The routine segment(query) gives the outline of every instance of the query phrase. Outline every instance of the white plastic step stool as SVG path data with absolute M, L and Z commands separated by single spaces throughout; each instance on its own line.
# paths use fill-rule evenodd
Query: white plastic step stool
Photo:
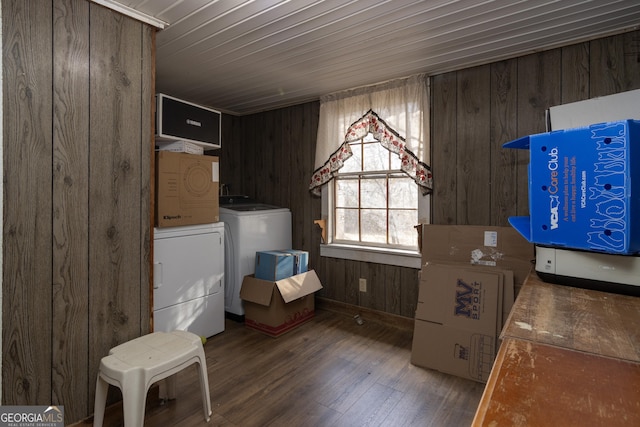
M 208 423 L 212 412 L 210 399 L 206 361 L 201 337 L 186 331 L 174 331 L 172 332 L 155 332 L 132 340 L 112 348 L 107 356 L 102 358 L 97 378 L 94 413 L 94 426 L 101 427 L 103 423 L 107 394 L 109 384 L 120 387 L 123 399 L 124 427 L 143 426 L 144 420 L 146 396 L 151 384 L 166 378 L 168 398 L 175 398 L 175 378 L 174 374 L 196 362 L 199 366 L 199 375 L 205 418 Z

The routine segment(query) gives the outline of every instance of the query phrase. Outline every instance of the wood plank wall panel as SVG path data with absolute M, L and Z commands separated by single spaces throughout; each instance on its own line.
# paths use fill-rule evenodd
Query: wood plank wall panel
M 277 206 L 281 206 L 286 202 L 293 206 L 294 200 L 290 198 L 291 186 L 291 175 L 293 171 L 295 163 L 295 152 L 291 150 L 290 137 L 286 132 L 290 132 L 290 121 L 288 115 L 289 109 L 285 108 L 273 111 L 274 116 L 268 122 L 274 124 L 279 122 L 284 126 L 279 126 L 269 125 L 269 137 L 268 146 L 280 146 L 280 150 L 272 155 L 265 158 L 272 160 L 269 166 L 274 172 L 270 177 L 269 184 L 281 190 L 274 192 L 273 203 Z M 295 218 L 292 214 L 292 226 L 295 227 Z
M 363 306 L 376 310 L 385 311 L 386 307 L 386 291 L 385 287 L 386 283 L 386 279 L 385 270 L 387 266 L 382 264 L 377 264 L 364 262 L 360 262 L 360 277 L 367 279 L 367 292 L 360 293 Z
M 457 73 L 449 73 L 435 76 L 431 78 L 432 94 L 431 125 L 431 149 L 432 167 L 434 179 L 433 200 L 439 203 L 432 203 L 432 222 L 438 224 L 455 224 L 457 215 L 457 177 L 455 165 L 457 164 L 456 152 L 457 130 L 456 126 L 457 96 Z
M 312 196 L 308 190 L 314 168 L 315 159 L 316 141 L 319 118 L 319 102 L 312 102 L 303 104 L 301 114 L 292 116 L 303 124 L 299 134 L 295 138 L 296 146 L 304 150 L 305 154 L 301 159 L 305 165 L 310 165 L 311 167 L 301 165 L 300 167 L 305 169 L 303 178 L 299 182 L 300 188 L 304 190 L 303 195 L 297 194 L 292 194 L 292 197 L 300 197 L 301 201 L 304 206 L 303 219 L 303 235 L 301 240 L 297 240 L 298 236 L 294 235 L 294 242 L 300 244 L 300 247 L 307 248 L 319 248 L 321 241 L 321 230 L 319 226 L 314 224 L 314 220 L 321 218 L 321 198 Z M 321 264 L 321 258 L 318 250 L 310 252 L 310 262 L 313 268 L 320 268 Z
M 517 152 L 505 149 L 501 146 L 517 137 L 517 116 L 515 107 L 517 102 L 517 60 L 509 60 L 492 64 L 490 75 L 490 107 L 491 111 L 490 122 L 490 165 L 489 169 L 491 176 L 489 225 L 502 225 L 507 224 L 509 216 L 517 201 Z
M 301 180 L 300 187 L 304 189 L 304 193 L 292 195 L 292 197 L 300 197 L 305 208 L 304 213 L 303 238 L 299 241 L 297 235 L 293 236 L 294 242 L 300 244 L 302 248 L 309 251 L 310 265 L 324 278 L 326 270 L 325 262 L 326 257 L 321 257 L 319 249 L 322 239 L 321 228 L 313 222 L 322 217 L 321 206 L 321 198 L 311 195 L 308 189 L 315 164 L 315 155 L 320 103 L 315 101 L 301 105 L 300 115 L 291 116 L 302 123 L 300 134 L 296 136 L 296 145 L 305 151 L 304 163 L 310 166 Z M 348 297 L 345 301 L 353 301 Z M 292 107 L 299 111 L 299 107 Z M 352 291 L 351 295 L 356 295 Z
M 255 126 L 256 134 L 254 143 L 255 169 L 249 173 L 254 175 L 254 191 L 255 197 L 268 203 L 276 197 L 274 194 L 277 190 L 271 184 L 274 172 L 270 166 L 272 158 L 279 154 L 280 145 L 269 145 L 269 133 L 268 120 L 274 120 L 273 112 L 267 112 L 255 117 Z M 276 150 L 272 149 L 277 146 Z
M 307 166 L 309 162 L 309 145 L 299 145 L 300 137 L 303 133 L 303 116 L 304 108 L 296 108 L 288 107 L 282 110 L 283 115 L 281 119 L 283 124 L 282 131 L 283 146 L 290 152 L 291 163 L 287 163 L 285 156 L 281 156 L 281 168 L 287 169 L 286 175 L 288 182 L 288 187 L 285 198 L 280 202 L 290 201 L 290 208 L 292 212 L 292 246 L 298 248 L 303 246 L 305 238 L 308 238 L 308 230 L 312 229 L 308 222 L 310 217 L 310 204 L 305 202 L 305 198 L 298 196 L 305 195 L 305 180 L 310 174 Z
M 562 79 L 561 86 L 561 104 L 568 103 L 584 100 L 589 98 L 590 89 L 589 76 L 589 58 L 590 60 L 589 49 L 590 43 L 582 43 L 574 45 L 568 46 L 562 49 L 561 70 Z
M 3 0 L 2 5 L 3 66 L 3 209 L 3 274 L 2 371 L 3 405 L 45 404 L 52 401 L 51 372 L 52 344 L 52 263 L 51 259 L 52 241 L 52 85 L 52 4 Z
M 153 283 L 152 271 L 153 253 L 153 238 L 154 210 L 152 206 L 155 194 L 154 185 L 155 167 L 154 163 L 155 82 L 154 76 L 155 64 L 155 29 L 147 25 L 142 25 L 140 31 L 141 48 L 140 52 L 141 62 L 141 67 L 139 75 L 140 83 L 139 107 L 140 111 L 139 131 L 140 161 L 138 170 L 140 182 L 139 194 L 140 198 L 138 203 L 140 215 L 139 220 L 139 238 L 140 250 L 139 257 L 140 275 L 139 279 L 140 303 L 139 309 L 140 317 L 139 331 L 140 335 L 152 331 Z
M 636 31 L 613 37 L 604 38 L 591 42 L 590 85 L 590 97 L 602 96 L 614 93 L 630 90 L 637 88 L 637 83 L 640 72 L 640 33 Z
M 490 115 L 489 66 L 482 66 L 460 71 L 457 78 L 457 139 L 456 143 L 457 195 L 457 207 L 456 224 L 488 224 L 490 220 L 490 203 L 491 199 L 487 196 L 491 194 L 490 181 L 491 160 L 490 139 Z
M 397 268 L 394 270 L 399 270 L 401 284 L 400 307 L 398 311 L 393 313 L 406 317 L 413 318 L 414 316 L 418 299 L 419 285 L 419 270 L 408 268 Z
M 432 200 L 432 222 L 439 224 L 483 224 L 507 226 L 508 216 L 528 214 L 527 166 L 529 153 L 503 149 L 502 144 L 518 137 L 545 131 L 545 111 L 550 105 L 640 88 L 639 31 L 611 37 L 430 77 L 432 99 L 431 122 L 432 167 L 434 174 L 434 194 Z M 297 248 L 309 251 L 311 263 L 325 286 L 318 294 L 326 298 L 413 318 L 418 291 L 418 270 L 391 266 L 381 267 L 371 263 L 319 257 L 319 228 L 312 225 L 312 220 L 320 218 L 320 199 L 309 196 L 306 186 L 308 179 L 305 170 L 312 171 L 319 104 L 315 102 L 290 107 L 278 114 L 267 112 L 237 118 L 239 131 L 233 134 L 234 151 L 223 152 L 235 169 L 246 169 L 250 172 L 239 175 L 223 166 L 223 181 L 228 180 L 238 192 L 267 200 L 287 201 L 294 217 L 293 240 Z M 261 156 L 281 156 L 291 166 L 279 169 Z M 358 292 L 358 280 L 366 277 L 370 291 L 365 294 Z M 260 186 L 256 182 L 284 183 L 286 177 L 292 183 L 278 187 Z M 283 143 L 275 136 L 274 127 L 281 127 Z M 298 122 L 311 120 L 311 125 L 301 130 Z M 295 153 L 282 153 L 285 146 Z M 310 154 L 300 156 L 299 149 Z
M 98 362 L 114 344 L 149 331 L 151 247 L 152 96 L 154 91 L 153 28 L 84 0 L 2 0 L 4 91 L 3 146 L 4 182 L 2 404 L 9 405 L 65 405 L 65 423 L 69 424 L 92 414 L 93 397 Z
M 345 293 L 341 295 L 341 299 L 340 301 L 355 305 L 359 305 L 360 303 L 359 280 L 362 276 L 360 270 L 363 263 L 359 262 L 355 263 L 347 260 L 340 259 L 336 261 L 340 270 L 344 272 L 344 276 L 342 278 L 344 285 L 343 289 Z
M 247 172 L 246 163 L 244 159 L 242 139 L 236 136 L 242 132 L 242 127 L 241 117 L 222 113 L 221 142 L 221 149 L 212 150 L 208 150 L 207 154 L 219 157 L 221 183 L 221 191 L 230 194 L 239 194 L 240 184 L 242 181 L 242 176 Z M 233 183 L 237 183 L 238 187 L 233 189 Z M 222 185 L 226 186 L 223 190 Z
M 64 0 L 56 3 L 54 8 L 53 49 L 54 53 L 53 80 L 54 93 L 53 106 L 54 115 L 53 126 L 53 232 L 53 324 L 52 337 L 53 341 L 52 374 L 53 403 L 75 402 L 74 406 L 66 404 L 69 418 L 75 419 L 89 413 L 89 403 L 86 398 L 91 390 L 85 375 L 77 375 L 89 371 L 87 355 L 89 328 L 88 322 L 89 276 L 89 265 L 87 257 L 89 245 L 88 216 L 89 202 L 89 97 L 89 5 L 86 1 Z
M 89 165 L 90 201 L 89 232 L 92 242 L 89 252 L 89 281 L 94 284 L 90 291 L 91 308 L 89 315 L 89 378 L 96 378 L 99 361 L 114 346 L 141 335 L 141 285 L 147 289 L 148 282 L 141 283 L 140 255 L 143 249 L 139 241 L 141 220 L 140 203 L 142 151 L 141 136 L 141 38 L 142 24 L 104 8 L 92 7 L 90 16 L 91 64 L 91 93 L 90 152 Z

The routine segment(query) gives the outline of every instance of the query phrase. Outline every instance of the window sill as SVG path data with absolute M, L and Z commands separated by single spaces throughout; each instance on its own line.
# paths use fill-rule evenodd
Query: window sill
M 345 259 L 391 265 L 417 269 L 421 269 L 421 254 L 417 251 L 391 249 L 372 247 L 364 247 L 352 245 L 340 244 L 320 244 L 320 256 L 327 257 Z

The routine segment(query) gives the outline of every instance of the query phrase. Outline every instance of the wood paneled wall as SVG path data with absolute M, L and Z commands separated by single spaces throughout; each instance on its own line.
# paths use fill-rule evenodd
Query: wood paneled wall
M 502 144 L 522 136 L 545 131 L 545 111 L 549 106 L 640 88 L 640 32 L 635 31 L 512 59 L 430 77 L 432 100 L 432 163 L 435 187 L 432 202 L 432 223 L 444 224 L 508 225 L 508 216 L 528 214 L 527 168 L 528 152 L 503 149 Z M 288 207 L 293 211 L 293 246 L 310 252 L 311 266 L 317 270 L 325 288 L 317 294 L 337 301 L 413 318 L 417 298 L 419 270 L 319 256 L 319 231 L 312 221 L 320 217 L 320 201 L 306 191 L 310 173 L 313 169 L 319 103 L 313 102 L 288 108 L 242 117 L 224 117 L 226 134 L 221 152 L 221 176 L 235 194 L 247 194 L 262 201 Z M 361 276 L 367 279 L 369 292 L 358 292 L 358 280 Z
M 523 136 L 546 131 L 545 110 L 552 106 L 640 88 L 640 32 L 635 31 L 477 67 L 434 76 L 431 81 L 432 97 L 432 163 L 435 186 L 432 221 L 438 224 L 508 225 L 508 216 L 528 215 L 527 167 L 528 152 L 503 149 L 502 144 Z
M 154 29 L 85 0 L 2 0 L 4 197 L 2 305 L 2 405 L 64 405 L 67 424 L 91 415 L 99 360 L 115 345 L 150 331 L 150 276 L 152 123 Z

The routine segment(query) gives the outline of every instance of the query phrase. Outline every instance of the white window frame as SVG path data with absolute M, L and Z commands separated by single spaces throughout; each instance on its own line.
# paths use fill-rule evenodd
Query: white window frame
M 332 182 L 327 185 L 322 186 L 321 199 L 321 207 L 322 217 L 326 222 L 326 232 L 327 242 L 320 245 L 320 255 L 324 257 L 347 259 L 357 261 L 361 261 L 419 269 L 421 268 L 421 254 L 419 249 L 413 250 L 394 249 L 377 246 L 353 245 L 333 242 L 333 220 L 334 211 L 333 207 L 334 193 Z M 431 196 L 427 195 L 423 196 L 420 191 L 417 185 L 415 191 L 419 192 L 418 199 L 418 213 L 419 223 L 430 223 L 430 208 Z

